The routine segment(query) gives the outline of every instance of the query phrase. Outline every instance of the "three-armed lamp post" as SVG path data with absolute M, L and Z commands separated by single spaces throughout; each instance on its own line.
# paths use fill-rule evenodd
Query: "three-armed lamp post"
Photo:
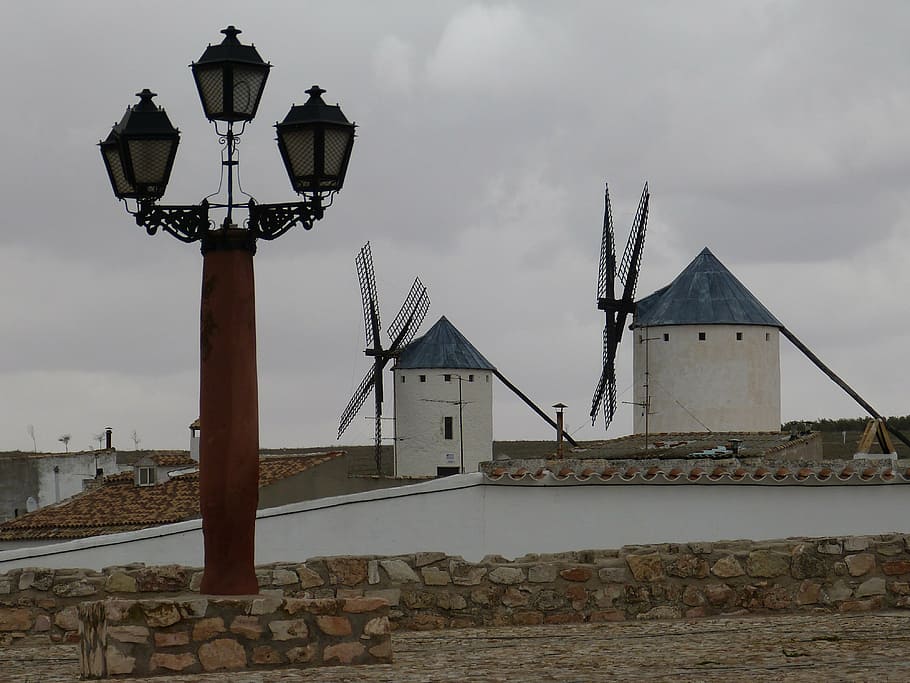
M 253 260 L 257 239 L 274 240 L 299 223 L 309 231 L 342 187 L 353 145 L 354 127 L 337 106 L 324 103 L 319 86 L 310 87 L 306 104 L 292 107 L 283 121 L 276 124 L 278 146 L 293 188 L 303 201 L 261 205 L 251 198 L 240 204 L 234 201 L 236 143 L 248 121 L 254 119 L 270 68 L 253 46 L 240 44 L 236 27 L 228 26 L 222 44 L 209 46 L 191 67 L 206 118 L 213 122 L 224 149 L 221 160 L 227 175 L 225 204 L 203 200 L 197 205 L 158 205 L 166 189 L 180 137 L 163 110 L 151 101 L 155 94 L 146 88 L 99 147 L 116 197 L 125 202 L 127 210 L 151 236 L 160 228 L 183 242 L 201 242 L 203 265 L 200 342 L 200 491 L 205 560 L 201 592 L 222 595 L 253 594 L 259 592 L 254 567 L 254 532 L 258 493 L 258 417 Z M 208 216 L 212 209 L 224 210 L 225 216 L 219 226 Z M 248 217 L 239 227 L 235 222 L 234 211 L 246 210 Z

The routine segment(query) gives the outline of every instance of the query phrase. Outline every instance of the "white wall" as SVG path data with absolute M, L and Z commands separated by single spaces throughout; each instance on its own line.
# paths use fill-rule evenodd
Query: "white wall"
M 779 331 L 774 327 L 750 325 L 680 325 L 637 328 L 632 331 L 633 351 L 634 403 L 645 403 L 646 368 L 651 406 L 647 429 L 652 433 L 720 431 L 778 431 L 780 427 L 780 384 Z M 645 433 L 644 409 L 635 406 L 634 433 Z M 705 332 L 705 341 L 699 341 L 699 332 Z M 742 340 L 736 340 L 737 333 L 742 333 Z
M 394 369 L 395 441 L 396 476 L 437 476 L 437 467 L 461 467 L 461 443 L 459 439 L 459 375 L 462 379 L 461 388 L 465 472 L 476 472 L 480 462 L 492 460 L 492 373 L 486 370 L 452 369 Z M 452 439 L 444 439 L 444 420 L 446 416 L 452 417 Z M 452 379 L 446 383 L 444 375 L 449 375 Z
M 548 479 L 531 486 L 484 485 L 482 475 L 476 472 L 399 488 L 324 499 L 261 511 L 257 522 L 256 563 L 294 562 L 321 555 L 388 555 L 437 550 L 475 561 L 490 553 L 509 557 L 574 550 L 618 548 L 629 544 L 746 539 L 759 540 L 799 536 L 816 537 L 910 532 L 906 511 L 910 498 L 910 486 L 904 484 L 835 486 L 710 484 L 706 485 L 564 485 Z M 197 520 L 148 530 L 82 540 L 51 546 L 0 552 L 0 571 L 26 566 L 99 568 L 130 563 L 203 565 L 201 523 Z
M 105 476 L 122 471 L 116 461 L 116 451 L 87 452 L 41 457 L 34 460 L 38 475 L 38 506 L 42 507 L 53 504 L 83 491 L 83 480 L 94 478 L 96 468 L 102 468 Z M 22 510 L 26 509 L 23 503 Z

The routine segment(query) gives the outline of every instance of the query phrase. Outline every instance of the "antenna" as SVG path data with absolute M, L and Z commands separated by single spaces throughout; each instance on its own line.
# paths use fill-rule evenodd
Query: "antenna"
M 383 349 L 380 332 L 381 326 L 378 296 L 370 246 L 368 241 L 361 249 L 355 260 L 356 269 L 361 289 L 366 347 L 364 354 L 373 357 L 373 363 L 349 401 L 340 418 L 338 433 L 339 440 L 372 391 L 375 397 L 375 456 L 376 472 L 381 475 L 381 460 L 383 383 L 382 372 L 390 360 L 398 355 L 402 348 L 410 342 L 422 322 L 429 308 L 429 299 L 424 285 L 416 278 L 403 304 L 387 331 L 392 343 Z
M 616 391 L 615 358 L 628 315 L 634 313 L 636 305 L 634 300 L 643 251 L 649 208 L 650 189 L 646 181 L 622 258 L 617 269 L 615 250 L 612 212 L 608 186 L 605 186 L 605 208 L 597 288 L 597 307 L 605 312 L 606 320 L 603 335 L 603 369 L 593 396 L 590 415 L 593 424 L 602 405 L 606 429 L 610 424 L 616 412 Z M 621 297 L 617 299 L 615 286 L 617 277 L 622 289 Z

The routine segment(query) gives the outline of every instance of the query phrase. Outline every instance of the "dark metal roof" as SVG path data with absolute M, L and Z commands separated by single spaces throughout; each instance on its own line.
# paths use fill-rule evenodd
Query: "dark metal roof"
M 408 369 L 440 368 L 463 369 L 496 370 L 493 365 L 443 316 L 425 335 L 414 340 L 401 351 L 397 359 L 395 368 Z
M 780 328 L 782 324 L 706 247 L 670 284 L 638 302 L 633 328 L 646 326 L 700 324 L 735 324 L 772 326 Z

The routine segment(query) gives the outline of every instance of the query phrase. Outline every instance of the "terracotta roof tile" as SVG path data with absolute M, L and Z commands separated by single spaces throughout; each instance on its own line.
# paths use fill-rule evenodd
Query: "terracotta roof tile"
M 583 482 L 590 485 L 605 484 L 621 485 L 626 484 L 773 485 L 797 485 L 804 486 L 882 484 L 910 484 L 910 469 L 895 470 L 894 464 L 884 461 L 864 461 L 855 467 L 852 462 L 839 465 L 835 471 L 830 464 L 794 464 L 748 465 L 743 463 L 725 464 L 713 464 L 708 467 L 690 461 L 629 463 L 613 462 L 602 467 L 591 460 L 569 460 L 564 462 L 558 472 L 539 467 L 532 475 L 526 467 L 509 468 L 508 463 L 497 463 L 497 467 L 485 472 L 485 482 L 492 484 L 518 485 L 531 479 L 555 484 Z
M 167 481 L 151 486 L 134 486 L 132 470 L 104 477 L 104 484 L 55 505 L 45 507 L 0 525 L 0 540 L 49 539 L 78 538 L 155 526 L 199 517 L 199 478 L 198 471 L 172 477 Z M 260 488 L 303 472 L 342 455 L 341 451 L 306 456 L 260 458 L 259 477 Z

